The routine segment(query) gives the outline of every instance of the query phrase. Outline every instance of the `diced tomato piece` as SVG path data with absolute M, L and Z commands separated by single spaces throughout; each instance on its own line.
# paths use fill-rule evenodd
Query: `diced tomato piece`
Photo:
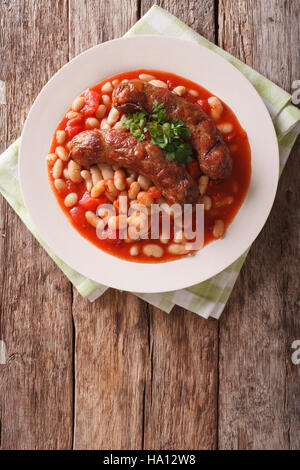
M 91 89 L 87 89 L 85 93 L 85 101 L 88 106 L 93 107 L 98 107 L 100 102 L 100 94 L 96 91 Z
M 87 223 L 85 215 L 85 211 L 86 212 L 84 208 L 78 206 L 74 206 L 70 211 L 71 216 L 75 223 L 77 225 L 83 228 L 87 227 Z
M 86 117 L 90 117 L 94 115 L 97 109 L 98 108 L 91 107 L 87 105 L 85 105 L 81 110 L 81 111 L 84 115 Z
M 69 138 L 73 138 L 76 134 L 82 131 L 84 127 L 83 119 L 84 121 L 84 119 L 82 115 L 80 115 L 68 121 L 65 129 L 69 137 Z
M 81 115 L 76 116 L 75 118 L 68 120 L 67 125 L 68 126 L 72 127 L 81 125 L 82 123 L 83 125 L 83 116 Z
M 197 179 L 200 175 L 201 174 L 200 169 L 198 162 L 194 160 L 186 165 L 187 169 L 187 170 L 192 177 L 193 179 Z
M 154 199 L 159 198 L 160 198 L 162 194 L 161 193 L 157 188 L 153 186 L 154 187 L 150 187 L 147 192 L 150 198 Z
M 205 99 L 201 99 L 197 101 L 197 103 L 202 109 L 205 113 L 209 114 L 210 112 L 210 106 L 208 102 L 209 101 Z
M 100 103 L 100 95 L 97 91 L 89 89 L 85 92 L 84 98 L 85 96 L 85 106 L 81 109 L 81 113 L 85 115 L 83 116 L 89 117 L 95 114 L 96 111 Z
M 83 130 L 83 126 L 79 126 L 69 127 L 67 125 L 66 130 L 67 133 L 69 138 L 72 138 Z
M 83 195 L 79 202 L 80 206 L 87 210 L 96 211 L 99 205 L 104 204 L 108 202 L 106 196 L 100 196 L 96 198 L 92 197 L 88 191 L 86 191 Z

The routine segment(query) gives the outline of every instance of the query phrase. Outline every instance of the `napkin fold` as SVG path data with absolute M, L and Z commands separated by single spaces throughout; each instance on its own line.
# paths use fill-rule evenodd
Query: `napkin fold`
M 155 5 L 129 30 L 125 36 L 153 34 L 173 36 L 192 41 L 210 49 L 222 56 L 243 73 L 253 85 L 264 101 L 269 111 L 275 127 L 278 140 L 280 157 L 280 171 L 282 172 L 293 146 L 300 131 L 300 110 L 291 104 L 291 96 L 286 92 L 239 60 L 201 36 L 165 10 Z M 219 318 L 231 293 L 247 255 L 248 251 L 222 272 L 206 281 L 184 289 L 170 292 L 145 294 L 134 293 L 140 298 L 169 313 L 175 304 L 185 308 L 205 318 L 212 317 Z M 0 157 L 0 191 L 21 219 L 83 297 L 87 297 L 90 301 L 94 301 L 104 293 L 108 287 L 88 279 L 72 269 L 53 253 L 39 235 L 31 220 L 23 201 L 18 178 L 18 156 L 20 140 L 18 138 Z

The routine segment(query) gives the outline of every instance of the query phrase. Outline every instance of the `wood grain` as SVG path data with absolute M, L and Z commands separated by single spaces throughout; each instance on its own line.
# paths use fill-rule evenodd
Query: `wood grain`
M 218 360 L 218 324 L 213 320 L 209 321 L 202 319 L 191 313 L 177 306 L 169 316 L 149 305 L 150 315 L 150 351 L 151 357 L 150 368 L 147 372 L 145 429 L 145 437 L 144 448 L 149 449 L 212 449 L 217 447 L 217 388 L 218 372 L 217 368 Z M 183 1 L 172 0 L 153 2 L 147 0 L 141 0 L 141 12 L 142 16 L 155 2 L 214 42 L 215 35 L 214 8 L 214 1 L 194 1 Z
M 0 365 L 0 403 L 1 415 L 0 448 L 5 449 L 55 449 L 72 448 L 72 347 L 71 292 L 69 282 L 39 245 L 14 212 L 1 197 L 0 205 L 1 235 L 0 239 L 1 283 L 0 308 L 1 326 L 0 337 L 6 344 L 8 359 L 6 365 Z M 29 1 L 1 1 L 0 6 L 0 42 L 1 60 L 0 79 L 6 83 L 7 105 L 0 105 L 1 119 L 0 133 L 1 151 L 20 134 L 28 110 L 40 89 L 67 59 L 67 1 L 52 2 L 46 1 L 33 2 Z
M 223 449 L 300 449 L 300 411 L 299 402 L 300 368 L 291 363 L 292 341 L 300 337 L 299 300 L 299 264 L 300 260 L 299 239 L 300 214 L 298 208 L 300 203 L 299 186 L 300 167 L 297 146 L 294 150 L 284 171 L 271 215 L 264 229 L 252 248 L 227 308 L 220 321 L 220 376 L 219 399 L 219 446 Z M 219 7 L 219 33 L 220 45 L 288 90 L 300 69 L 299 52 L 296 46 L 299 42 L 299 9 L 296 1 L 275 1 L 261 2 L 254 0 L 241 2 L 221 1 Z
M 0 339 L 6 341 L 8 363 L 0 366 L 0 449 L 215 449 L 300 449 L 300 407 L 299 402 L 300 368 L 291 363 L 291 341 L 300 338 L 299 300 L 299 210 L 299 144 L 291 156 L 282 177 L 273 211 L 262 233 L 254 244 L 220 322 L 204 320 L 178 307 L 169 315 L 136 298 L 133 294 L 109 290 L 93 304 L 82 298 L 31 235 L 1 196 L 0 203 Z M 52 75 L 68 60 L 93 45 L 122 35 L 155 3 L 173 13 L 196 31 L 238 57 L 289 91 L 293 80 L 299 79 L 299 8 L 296 0 L 233 0 L 162 0 L 158 1 L 146 0 L 3 0 L 0 4 L 0 80 L 6 83 L 6 104 L 0 104 L 0 153 L 19 135 L 27 113 L 37 93 Z
M 147 372 L 145 430 L 144 449 L 214 449 L 217 445 L 217 402 L 218 338 L 216 321 L 199 319 L 197 316 L 176 306 L 171 315 L 163 314 L 160 310 L 151 308 L 150 325 L 150 368 Z
M 133 449 L 142 447 L 143 437 L 145 373 L 148 356 L 148 325 L 146 304 L 133 295 L 111 290 L 93 304 L 81 298 L 74 290 L 73 312 L 76 331 L 75 370 L 75 423 L 74 448 L 79 449 Z M 119 1 L 102 1 L 90 0 L 85 2 L 76 0 L 70 3 L 70 57 L 95 44 L 123 35 L 138 20 L 138 3 L 130 0 L 122 1 L 122 9 Z M 99 64 L 99 70 L 102 70 L 103 64 Z
M 75 428 L 74 449 L 141 449 L 143 441 L 143 420 L 145 401 L 145 377 L 149 353 L 148 340 L 148 329 L 146 304 L 138 301 L 134 295 L 110 290 L 94 304 L 84 304 L 80 297 L 76 295 L 73 307 L 76 329 L 76 349 L 75 364 L 76 376 L 75 407 Z

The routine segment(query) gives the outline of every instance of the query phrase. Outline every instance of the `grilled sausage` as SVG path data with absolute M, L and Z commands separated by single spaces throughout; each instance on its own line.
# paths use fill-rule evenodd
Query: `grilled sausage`
M 187 203 L 193 203 L 197 198 L 199 193 L 197 185 L 185 169 L 185 167 L 175 162 L 169 162 L 165 157 L 161 149 L 149 141 L 140 142 L 127 131 L 120 129 L 99 130 L 95 129 L 81 132 L 72 139 L 71 143 L 70 158 L 74 160 L 84 167 L 88 167 L 93 164 L 103 162 L 113 165 L 117 164 L 123 167 L 134 170 L 136 172 L 149 178 L 167 200 L 169 204 L 178 203 L 182 204 Z
M 224 179 L 230 176 L 232 168 L 232 163 L 228 148 L 225 143 L 221 134 L 210 117 L 197 105 L 191 103 L 169 91 L 168 89 L 156 87 L 150 84 L 137 79 L 133 79 L 126 83 L 122 83 L 114 90 L 113 97 L 113 106 L 122 112 L 134 112 L 143 108 L 150 113 L 153 108 L 153 101 L 157 100 L 159 104 L 163 103 L 167 114 L 171 118 L 176 118 L 184 121 L 191 132 L 191 143 L 197 152 L 201 171 L 212 179 Z

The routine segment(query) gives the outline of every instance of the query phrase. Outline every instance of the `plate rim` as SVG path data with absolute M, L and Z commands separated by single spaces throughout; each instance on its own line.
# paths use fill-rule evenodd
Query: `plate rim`
M 63 261 L 82 275 L 104 285 L 134 292 L 154 293 L 173 291 L 186 288 L 204 281 L 221 272 L 234 262 L 250 247 L 261 231 L 271 211 L 277 191 L 279 171 L 279 154 L 278 143 L 273 123 L 265 104 L 260 96 L 252 84 L 241 72 L 222 56 L 200 44 L 195 43 L 185 39 L 176 38 L 171 36 L 145 35 L 138 36 L 143 40 L 169 41 L 185 43 L 187 47 L 196 47 L 212 53 L 228 67 L 229 66 L 252 88 L 260 102 L 264 107 L 267 118 L 273 129 L 273 134 L 272 139 L 276 149 L 276 156 L 278 164 L 273 170 L 274 174 L 272 178 L 276 177 L 275 187 L 273 187 L 273 195 L 270 199 L 268 208 L 256 231 L 256 235 L 252 238 L 247 247 L 234 256 L 230 256 L 230 261 L 223 262 L 217 270 L 215 268 L 213 273 L 207 268 L 207 275 L 194 282 L 182 279 L 178 283 L 173 280 L 174 288 L 170 285 L 166 288 L 159 285 L 150 289 L 146 286 L 140 287 L 134 287 L 130 284 L 110 281 L 108 285 L 104 280 L 96 279 L 92 276 L 83 272 L 75 262 L 65 261 L 61 255 L 57 255 Z M 137 36 L 128 36 L 114 39 L 94 46 L 82 52 L 61 67 L 49 80 L 39 93 L 32 105 L 28 114 L 22 131 L 18 167 L 21 190 L 25 205 L 31 218 L 39 234 L 41 231 L 27 203 L 27 196 L 23 174 L 24 151 L 26 133 L 31 120 L 32 113 L 41 98 L 48 90 L 56 79 L 58 75 L 62 74 L 65 69 L 70 67 L 83 56 L 103 47 L 108 47 L 114 43 L 130 41 L 136 40 Z M 140 268 L 143 266 L 156 266 L 158 270 L 162 265 L 171 264 L 175 268 L 177 264 L 189 258 L 182 258 L 171 262 L 161 263 L 136 263 L 118 258 L 108 254 L 96 247 L 79 235 L 81 239 L 92 245 L 95 250 L 99 250 L 111 259 L 117 260 L 125 265 L 134 265 Z M 43 234 L 40 235 L 55 254 L 57 249 L 54 249 Z M 58 202 L 57 209 L 62 212 Z M 177 75 L 183 75 L 179 71 Z M 214 241 L 209 244 L 213 244 L 218 241 Z M 250 181 L 248 192 L 251 184 L 251 179 Z M 240 211 L 245 201 L 241 205 Z M 153 65 L 153 69 L 157 68 Z

